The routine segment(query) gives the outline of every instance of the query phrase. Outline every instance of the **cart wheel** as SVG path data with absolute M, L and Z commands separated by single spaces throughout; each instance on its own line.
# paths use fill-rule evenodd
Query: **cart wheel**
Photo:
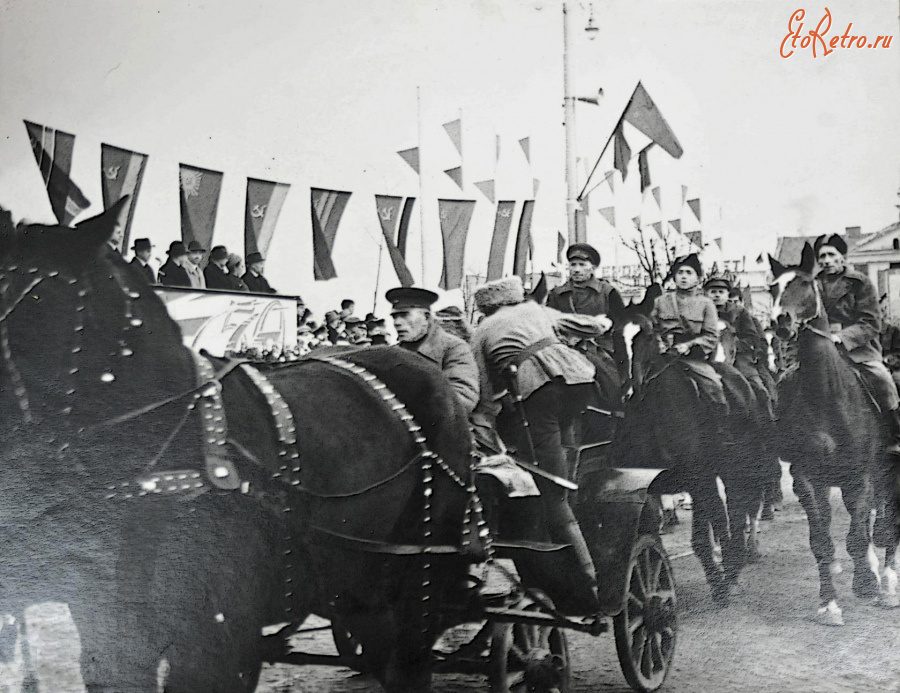
M 490 649 L 489 674 L 490 692 L 495 693 L 531 692 L 540 693 L 567 693 L 570 689 L 570 664 L 566 633 L 558 627 L 538 626 L 515 623 L 494 623 Z M 525 598 L 513 607 L 528 611 L 541 611 L 540 606 L 530 599 Z
M 646 534 L 640 536 L 633 548 L 628 570 L 625 603 L 622 612 L 614 617 L 614 632 L 617 652 L 621 667 L 628 684 L 636 691 L 643 693 L 657 690 L 663 684 L 673 661 L 677 637 L 676 597 L 674 576 L 666 553 L 658 536 Z
M 332 621 L 332 635 L 335 646 L 340 655 L 348 660 L 352 669 L 360 673 L 367 673 L 370 669 L 363 653 L 363 646 L 361 642 L 354 637 L 353 633 L 349 631 L 347 627 L 338 621 Z

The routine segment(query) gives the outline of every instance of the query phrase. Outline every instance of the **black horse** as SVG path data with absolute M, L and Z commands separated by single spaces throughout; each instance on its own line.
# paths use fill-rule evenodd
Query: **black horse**
M 839 569 L 830 532 L 831 512 L 829 501 L 829 487 L 839 487 L 852 520 L 845 544 L 854 564 L 852 587 L 857 597 L 870 598 L 878 596 L 877 561 L 871 549 L 870 510 L 893 491 L 891 466 L 883 447 L 885 435 L 871 402 L 852 363 L 841 354 L 831 338 L 829 324 L 814 275 L 815 257 L 812 247 L 806 243 L 799 267 L 785 267 L 770 257 L 771 268 L 775 279 L 772 289 L 774 300 L 773 314 L 780 339 L 795 341 L 798 367 L 793 373 L 784 375 L 779 383 L 778 436 L 779 456 L 791 464 L 795 492 L 807 513 L 811 548 L 817 563 L 820 580 L 820 606 L 816 618 L 827 625 L 841 625 L 843 620 L 832 578 Z M 896 579 L 894 575 L 894 594 L 896 598 Z M 896 536 L 890 543 L 896 548 Z
M 660 354 L 650 315 L 661 288 L 652 284 L 641 302 L 625 306 L 619 301 L 611 307 L 610 316 L 615 324 L 613 336 L 622 379 L 630 389 L 624 408 L 625 418 L 616 429 L 612 454 L 618 466 L 666 467 L 668 471 L 660 476 L 650 489 L 658 493 L 689 492 L 693 502 L 692 547 L 702 565 L 714 599 L 723 604 L 749 556 L 744 530 L 747 516 L 755 516 L 760 507 L 762 488 L 776 474 L 777 462 L 764 448 L 765 415 L 748 383 L 737 391 L 739 400 L 728 417 L 700 397 L 696 386 L 675 358 Z M 710 527 L 722 550 L 722 566 L 715 559 L 709 533 Z M 723 504 L 717 484 L 717 476 L 726 487 L 727 504 Z
M 155 691 L 161 677 L 166 691 L 254 691 L 262 660 L 271 654 L 259 633 L 266 623 L 300 623 L 309 611 L 327 615 L 341 625 L 389 691 L 427 691 L 431 645 L 440 630 L 441 601 L 463 581 L 467 559 L 455 547 L 477 543 L 477 527 L 462 521 L 469 500 L 469 441 L 465 419 L 446 380 L 420 358 L 397 350 L 374 349 L 336 361 L 313 360 L 263 376 L 243 365 L 205 362 L 183 346 L 180 331 L 144 278 L 107 246 L 119 207 L 75 227 L 15 226 L 6 212 L 0 220 L 0 466 L 4 491 L 3 537 L 4 563 L 0 576 L 0 607 L 15 614 L 36 601 L 67 601 L 82 643 L 82 676 L 89 691 Z

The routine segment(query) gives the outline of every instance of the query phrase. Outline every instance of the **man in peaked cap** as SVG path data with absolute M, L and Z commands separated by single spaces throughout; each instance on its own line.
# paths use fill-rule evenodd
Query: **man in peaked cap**
M 568 247 L 566 255 L 568 261 L 569 279 L 563 284 L 549 292 L 547 306 L 564 313 L 574 313 L 593 316 L 608 315 L 611 295 L 618 292 L 607 280 L 596 278 L 595 273 L 601 259 L 598 251 L 591 245 L 584 243 L 576 243 Z M 597 339 L 598 345 L 611 355 L 613 350 L 612 335 L 608 333 Z
M 149 239 L 145 238 L 135 239 L 132 249 L 134 253 L 134 257 L 130 263 L 138 269 L 147 279 L 152 284 L 157 283 L 156 275 L 149 263 L 153 247 Z
M 242 279 L 250 292 L 259 293 L 277 293 L 275 289 L 270 286 L 263 274 L 265 260 L 262 254 L 258 252 L 251 252 L 246 258 L 247 272 L 243 275 Z
M 189 262 L 187 249 L 183 242 L 179 241 L 173 241 L 167 251 L 168 259 L 160 268 L 159 273 L 159 277 L 160 283 L 168 286 L 191 287 L 191 281 L 186 266 Z
M 467 415 L 471 414 L 479 399 L 479 382 L 478 369 L 471 349 L 466 342 L 445 332 L 434 318 L 432 307 L 439 297 L 436 293 L 416 287 L 400 287 L 389 290 L 385 297 L 392 305 L 391 314 L 400 347 L 417 353 L 438 366 L 451 383 Z
M 896 386 L 883 360 L 880 336 L 882 325 L 878 294 L 868 277 L 847 267 L 846 263 L 847 245 L 844 239 L 839 235 L 823 236 L 816 239 L 814 246 L 820 269 L 816 279 L 820 287 L 822 300 L 831 328 L 832 340 L 843 348 L 850 359 L 858 365 L 881 409 L 884 423 L 889 435 L 888 453 L 900 457 L 900 415 L 898 411 L 900 400 Z

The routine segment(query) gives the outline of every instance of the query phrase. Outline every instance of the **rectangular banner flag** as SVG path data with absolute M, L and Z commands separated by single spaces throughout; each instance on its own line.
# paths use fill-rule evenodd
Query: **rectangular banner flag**
M 290 188 L 289 184 L 281 183 L 251 178 L 247 179 L 244 238 L 245 256 L 257 251 L 266 257 L 283 204 Z
M 314 280 L 319 281 L 331 279 L 337 276 L 331 257 L 338 226 L 342 215 L 351 194 L 350 192 L 311 188 L 311 211 L 313 234 L 314 272 Z
M 60 224 L 67 226 L 82 212 L 90 206 L 90 202 L 70 178 L 75 136 L 71 134 L 45 127 L 28 121 L 24 121 L 35 158 L 41 172 L 54 215 Z
M 181 221 L 181 233 L 183 242 L 187 244 L 193 241 L 199 242 L 204 249 L 210 250 L 217 213 L 217 207 L 224 173 L 181 164 L 179 170 Z
M 487 280 L 491 281 L 502 278 L 505 257 L 515 206 L 515 201 L 504 201 L 500 200 L 497 204 L 493 234 L 489 254 L 487 273 Z
M 439 285 L 442 289 L 447 290 L 459 288 L 462 284 L 465 247 L 468 230 L 475 204 L 475 200 L 453 200 L 439 199 L 439 212 L 444 254 L 443 267 Z
M 376 207 L 384 238 L 394 268 L 402 287 L 411 286 L 415 283 L 413 278 L 398 247 L 397 234 L 398 225 L 401 219 L 401 205 L 403 201 L 402 197 L 379 195 L 375 195 Z
M 531 228 L 534 204 L 534 199 L 524 201 L 519 223 L 514 256 L 514 264 L 513 273 L 521 277 L 524 281 L 527 269 L 527 252 L 530 244 Z
M 114 239 L 120 254 L 129 249 L 130 229 L 148 155 L 143 154 L 102 143 L 101 148 L 101 180 L 104 210 L 109 209 L 125 196 L 130 198 L 125 204 L 125 219 L 122 235 Z

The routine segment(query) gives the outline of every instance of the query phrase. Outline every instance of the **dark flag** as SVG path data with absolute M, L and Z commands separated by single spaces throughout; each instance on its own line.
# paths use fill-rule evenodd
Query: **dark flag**
M 217 213 L 217 209 L 223 176 L 221 172 L 180 164 L 179 174 L 182 240 L 186 245 L 195 240 L 209 251 L 211 247 Z
M 337 276 L 331 257 L 339 223 L 350 196 L 350 192 L 311 188 L 311 211 L 313 234 L 314 272 L 314 279 L 318 281 L 331 279 Z
M 701 203 L 699 198 L 694 198 L 696 199 L 686 200 L 689 207 L 698 221 L 702 222 L 701 215 Z
M 563 260 L 563 252 L 565 248 L 566 244 L 566 240 L 562 233 L 558 231 L 557 248 L 557 264 L 562 264 Z
M 414 282 L 413 278 L 398 247 L 397 234 L 398 225 L 401 219 L 401 204 L 404 198 L 393 196 L 375 195 L 376 207 L 384 238 L 393 265 L 401 286 L 412 286 Z
M 681 158 L 683 150 L 674 133 L 650 97 L 643 85 L 639 82 L 629 102 L 623 115 L 623 120 L 629 123 L 657 144 L 674 158 Z
M 409 225 L 416 198 L 409 197 L 405 200 L 402 212 L 400 222 L 397 239 L 397 246 L 401 257 L 405 259 Z
M 487 281 L 499 279 L 503 276 L 503 269 L 515 205 L 515 201 L 498 201 L 494 229 L 490 248 L 487 272 Z
M 290 184 L 248 178 L 245 209 L 245 255 L 255 252 L 259 252 L 266 256 L 270 245 L 282 206 L 290 188 Z
M 654 143 L 652 143 L 640 151 L 638 158 L 638 164 L 641 183 L 640 187 L 642 192 L 651 185 L 651 181 L 648 160 L 648 152 Z
M 514 256 L 513 273 L 525 280 L 528 249 L 530 243 L 531 227 L 534 204 L 534 200 L 526 200 L 523 204 L 523 208 L 520 216 L 517 236 Z
M 440 199 L 439 204 L 439 212 L 444 254 L 444 259 L 442 273 L 439 285 L 442 289 L 447 290 L 459 288 L 462 283 L 465 246 L 468 230 L 475 204 L 475 200 L 450 200 Z
M 627 178 L 628 166 L 631 156 L 631 150 L 624 136 L 621 124 L 615 132 L 614 151 L 614 167 L 619 170 L 624 181 Z
M 117 248 L 122 254 L 129 246 L 130 231 L 137 199 L 140 189 L 144 170 L 148 157 L 147 155 L 105 144 L 101 144 L 101 180 L 104 210 L 108 210 L 121 199 L 127 196 L 124 213 L 125 219 L 122 235 L 116 239 L 121 245 Z
M 60 224 L 67 226 L 82 212 L 90 206 L 90 202 L 70 178 L 75 136 L 71 134 L 45 127 L 24 120 L 35 158 L 41 172 L 54 215 Z

